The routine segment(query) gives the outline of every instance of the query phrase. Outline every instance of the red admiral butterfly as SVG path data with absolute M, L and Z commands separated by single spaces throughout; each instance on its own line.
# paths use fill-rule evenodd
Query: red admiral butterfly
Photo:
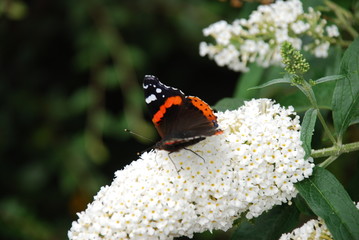
M 162 139 L 154 145 L 154 148 L 164 150 L 171 152 L 175 152 L 201 141 L 209 136 L 221 134 L 223 131 L 218 128 L 217 119 L 209 105 L 197 97 L 191 96 L 186 96 L 181 90 L 167 86 L 160 82 L 157 77 L 150 75 L 145 75 L 143 85 L 145 95 L 145 99 L 154 124 L 158 132 Z

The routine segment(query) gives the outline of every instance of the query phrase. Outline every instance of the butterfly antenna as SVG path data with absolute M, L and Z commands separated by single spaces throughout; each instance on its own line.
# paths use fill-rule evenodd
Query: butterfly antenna
M 124 131 L 134 135 L 140 138 L 147 140 L 151 142 L 155 142 L 151 139 L 136 133 L 128 129 L 124 129 Z
M 153 140 L 143 136 L 132 131 L 128 129 L 124 129 L 124 131 L 134 135 L 141 138 L 151 142 L 155 142 Z M 141 151 L 142 152 L 137 152 L 138 157 L 139 156 L 143 154 L 143 153 L 153 149 L 156 147 L 152 146 L 147 148 L 146 149 Z
M 199 157 L 203 160 L 204 163 L 205 161 L 205 159 L 197 153 L 194 151 L 188 148 L 184 148 L 186 147 L 182 148 L 184 149 L 191 152 Z

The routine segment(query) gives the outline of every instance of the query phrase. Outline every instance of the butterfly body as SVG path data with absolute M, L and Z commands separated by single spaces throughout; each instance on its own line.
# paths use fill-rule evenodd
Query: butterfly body
M 186 96 L 181 90 L 166 85 L 160 82 L 157 77 L 150 75 L 146 75 L 144 79 L 143 86 L 145 94 L 145 99 L 154 124 L 158 132 L 162 139 L 154 145 L 154 148 L 174 152 L 199 142 L 209 136 L 221 134 L 223 132 L 218 128 L 217 119 L 209 105 L 197 97 L 191 96 Z

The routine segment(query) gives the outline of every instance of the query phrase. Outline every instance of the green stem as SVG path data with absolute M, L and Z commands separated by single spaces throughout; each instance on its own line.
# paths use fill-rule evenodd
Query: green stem
M 350 41 L 340 40 L 339 43 L 342 47 L 347 47 L 353 42 L 351 41 Z
M 338 157 L 337 155 L 333 155 L 333 156 L 328 157 L 326 160 L 319 164 L 319 166 L 325 168 L 330 165 L 333 161 L 335 161 Z
M 318 117 L 323 127 L 325 132 L 333 144 L 333 145 L 337 145 L 337 143 L 335 139 L 325 121 L 321 113 L 316 100 L 312 87 L 308 82 L 303 79 L 304 80 L 300 83 L 302 84 L 295 84 L 308 98 L 314 109 L 316 109 L 318 113 Z
M 330 131 L 318 107 L 317 105 L 316 108 L 318 111 L 318 117 L 324 129 L 324 130 L 328 136 L 330 140 L 331 140 L 333 144 L 336 144 L 336 141 L 334 137 Z
M 326 159 L 325 160 L 325 161 L 319 164 L 319 167 L 325 168 L 329 166 L 331 163 L 335 161 L 335 159 L 336 159 L 340 156 L 334 155 L 332 156 L 331 156 Z
M 353 142 L 355 143 L 344 144 L 340 146 L 333 146 L 333 147 L 316 150 L 312 150 L 311 156 L 314 158 L 328 157 L 330 157 L 320 164 L 320 166 L 325 167 L 327 166 L 343 153 L 346 153 L 359 150 L 359 142 Z

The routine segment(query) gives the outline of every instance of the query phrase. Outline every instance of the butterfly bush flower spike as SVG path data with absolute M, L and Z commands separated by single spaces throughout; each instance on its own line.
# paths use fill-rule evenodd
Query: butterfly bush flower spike
M 296 49 L 308 51 L 316 57 L 320 58 L 324 58 L 328 56 L 328 51 L 331 43 L 335 43 L 338 39 L 339 33 L 337 26 L 333 25 L 328 25 L 326 20 L 321 17 L 321 13 L 310 7 L 305 13 L 304 9 L 300 0 L 295 0 L 283 1 L 279 0 L 274 3 L 269 5 L 260 5 L 257 10 L 252 12 L 248 19 L 239 19 L 235 20 L 230 24 L 223 20 L 212 24 L 203 30 L 204 36 L 211 36 L 215 40 L 214 44 L 203 42 L 200 43 L 200 56 L 207 56 L 212 59 L 220 66 L 226 66 L 230 69 L 236 71 L 248 71 L 248 64 L 254 62 L 263 67 L 281 64 L 280 47 L 286 41 L 291 43 Z M 302 41 L 305 37 L 306 41 Z
M 299 118 L 291 107 L 285 108 L 268 99 L 250 100 L 237 110 L 216 113 L 219 127 L 223 130 L 222 134 L 208 137 L 198 143 L 188 147 L 198 155 L 184 149 L 170 153 L 161 149 L 143 153 L 140 158 L 116 173 L 115 178 L 111 185 L 102 187 L 84 212 L 78 213 L 78 220 L 74 221 L 68 235 L 70 239 L 170 239 L 181 236 L 192 237 L 194 233 L 216 230 L 228 230 L 232 225 L 234 220 L 241 216 L 251 219 L 260 215 L 274 206 L 289 202 L 297 193 L 293 184 L 310 176 L 314 165 L 311 158 L 304 159 L 305 154 L 301 145 Z

